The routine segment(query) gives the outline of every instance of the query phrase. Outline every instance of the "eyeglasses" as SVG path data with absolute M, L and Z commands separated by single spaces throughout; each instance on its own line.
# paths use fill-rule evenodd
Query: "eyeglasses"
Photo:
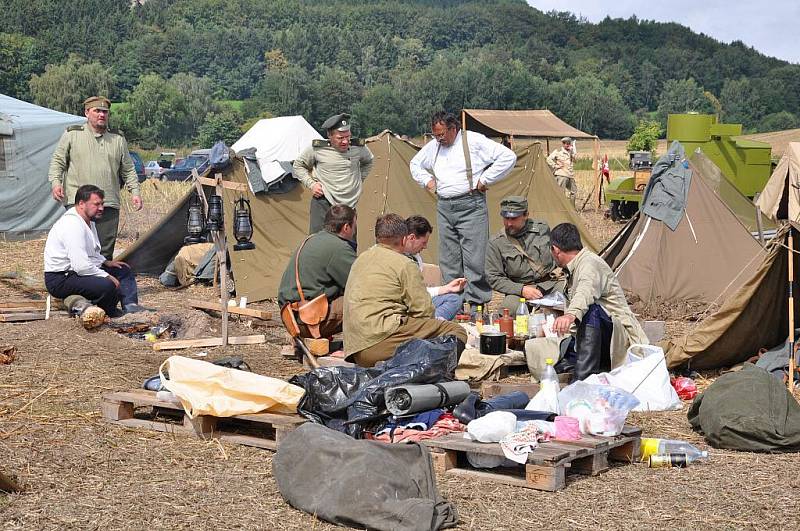
M 455 129 L 455 127 L 450 126 L 452 127 L 449 127 L 443 132 L 439 134 L 434 134 L 436 133 L 431 132 L 431 135 L 436 139 L 442 139 L 446 136 L 448 132 Z

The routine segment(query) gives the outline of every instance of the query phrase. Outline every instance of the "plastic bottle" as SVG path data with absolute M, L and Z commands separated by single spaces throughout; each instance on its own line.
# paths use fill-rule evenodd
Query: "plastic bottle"
M 493 325 L 491 315 L 488 308 L 488 305 L 484 305 L 482 308 L 482 323 L 485 325 Z
M 551 358 L 547 358 L 545 361 L 546 365 L 541 374 L 540 379 L 540 385 L 544 386 L 546 382 L 548 385 L 555 385 L 557 390 L 559 387 L 559 380 L 556 372 L 554 368 L 554 360 Z
M 517 308 L 515 316 L 515 336 L 520 337 L 528 337 L 529 335 L 528 327 L 529 311 L 527 307 L 526 299 L 522 297 L 519 299 L 520 303 Z
M 478 333 L 481 333 L 483 330 L 483 323 L 484 325 L 482 305 L 478 305 L 476 309 L 475 318 L 475 323 Z
M 642 438 L 640 444 L 642 460 L 647 460 L 650 456 L 668 454 L 686 454 L 688 464 L 699 459 L 708 459 L 708 451 L 701 451 L 693 445 L 683 441 L 652 438 Z
M 514 319 L 510 318 L 510 313 L 508 309 L 504 307 L 502 316 L 498 319 L 499 327 L 500 332 L 505 333 L 508 339 L 513 338 L 514 334 Z
M 648 466 L 651 468 L 672 467 L 685 468 L 691 461 L 686 454 L 656 454 L 648 457 Z

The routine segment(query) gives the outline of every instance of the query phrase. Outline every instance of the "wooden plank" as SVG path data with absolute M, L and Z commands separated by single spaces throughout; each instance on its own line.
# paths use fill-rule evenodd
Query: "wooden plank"
M 566 484 L 565 478 L 566 474 L 566 468 L 561 466 L 553 467 L 540 466 L 531 464 L 526 464 L 526 481 L 524 486 L 541 490 L 552 491 L 563 489 Z
M 272 316 L 271 312 L 256 309 L 246 308 L 241 308 L 237 306 L 228 306 L 228 312 L 234 314 L 257 318 L 263 320 L 270 320 Z M 222 311 L 222 307 L 220 303 L 209 302 L 192 299 L 190 299 L 186 302 L 192 307 L 205 310 L 210 310 L 220 312 Z
M 115 421 L 120 420 L 133 418 L 134 408 L 133 403 L 127 402 L 122 402 L 107 400 L 102 400 L 101 405 L 101 413 L 104 418 Z
M 206 338 L 186 340 L 166 340 L 153 343 L 153 350 L 159 351 L 164 350 L 173 350 L 200 347 L 210 347 L 223 346 L 223 339 L 219 337 L 213 338 Z M 228 337 L 228 343 L 234 345 L 249 345 L 266 343 L 266 335 L 260 334 L 261 335 L 239 336 Z
M 602 451 L 583 458 L 576 459 L 570 462 L 570 470 L 579 474 L 592 475 L 597 475 L 609 469 L 608 456 L 608 452 Z
M 519 487 L 529 488 L 528 482 L 523 477 L 514 475 L 494 473 L 480 470 L 458 468 L 454 468 L 448 470 L 445 474 L 449 476 L 460 476 L 471 480 L 475 480 L 492 483 L 499 483 Z
M 610 449 L 609 454 L 609 459 L 612 460 L 630 463 L 637 462 L 640 456 L 640 438 L 637 437 L 623 444 Z
M 292 425 L 297 426 L 306 423 L 307 419 L 298 415 L 292 415 L 269 413 L 258 413 L 254 414 L 247 414 L 231 416 L 226 418 L 273 424 L 277 426 L 280 425 Z
M 39 320 L 45 320 L 45 313 L 12 313 L 10 314 L 0 314 L 0 322 L 19 322 Z
M 481 443 L 465 439 L 458 435 L 449 435 L 447 436 L 422 442 L 430 447 L 467 452 L 473 452 L 500 456 L 504 455 L 499 443 Z M 529 454 L 529 463 L 556 463 L 566 458 L 573 457 L 579 449 L 567 449 L 544 443 Z
M 245 183 L 237 183 L 235 182 L 222 180 L 220 179 L 222 187 L 226 189 L 238 191 L 245 192 L 249 191 L 249 186 Z M 197 181 L 203 185 L 215 187 L 219 184 L 216 178 L 198 177 L 200 176 L 196 177 Z
M 227 442 L 249 446 L 275 451 L 277 448 L 277 441 L 253 436 L 224 432 L 215 432 L 214 438 Z
M 185 428 L 182 424 L 178 424 L 141 419 L 133 418 L 131 419 L 125 419 L 109 422 L 131 428 L 142 428 L 154 431 L 169 433 L 175 433 L 185 435 L 191 435 L 193 432 Z
M 24 299 L 22 300 L 0 301 L 0 308 L 32 307 L 37 309 L 44 310 L 46 307 L 46 300 L 32 300 Z

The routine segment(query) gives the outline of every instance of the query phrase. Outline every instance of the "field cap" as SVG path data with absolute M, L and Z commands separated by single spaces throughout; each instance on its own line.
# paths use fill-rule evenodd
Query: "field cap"
M 503 199 L 500 204 L 500 213 L 503 218 L 516 218 L 524 215 L 528 208 L 528 203 L 526 197 L 511 195 L 513 196 L 508 196 Z
M 99 96 L 93 96 L 86 99 L 83 103 L 85 111 L 91 108 L 96 108 L 108 111 L 110 108 L 111 103 L 107 98 Z
M 341 113 L 330 117 L 321 125 L 322 129 L 329 132 L 333 129 L 344 132 L 345 131 L 350 131 L 350 115 L 346 113 Z

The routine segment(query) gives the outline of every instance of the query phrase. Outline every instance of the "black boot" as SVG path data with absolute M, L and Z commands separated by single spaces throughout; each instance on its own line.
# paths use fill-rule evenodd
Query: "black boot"
M 576 340 L 576 358 L 574 372 L 574 380 L 582 380 L 593 374 L 597 374 L 603 372 L 610 367 L 610 359 L 603 359 L 604 350 L 603 345 L 602 329 L 589 326 L 583 326 L 579 328 Z
M 452 413 L 464 426 L 476 418 L 476 405 L 480 400 L 479 394 L 476 392 L 470 392 L 466 399 L 460 403 L 453 409 Z

